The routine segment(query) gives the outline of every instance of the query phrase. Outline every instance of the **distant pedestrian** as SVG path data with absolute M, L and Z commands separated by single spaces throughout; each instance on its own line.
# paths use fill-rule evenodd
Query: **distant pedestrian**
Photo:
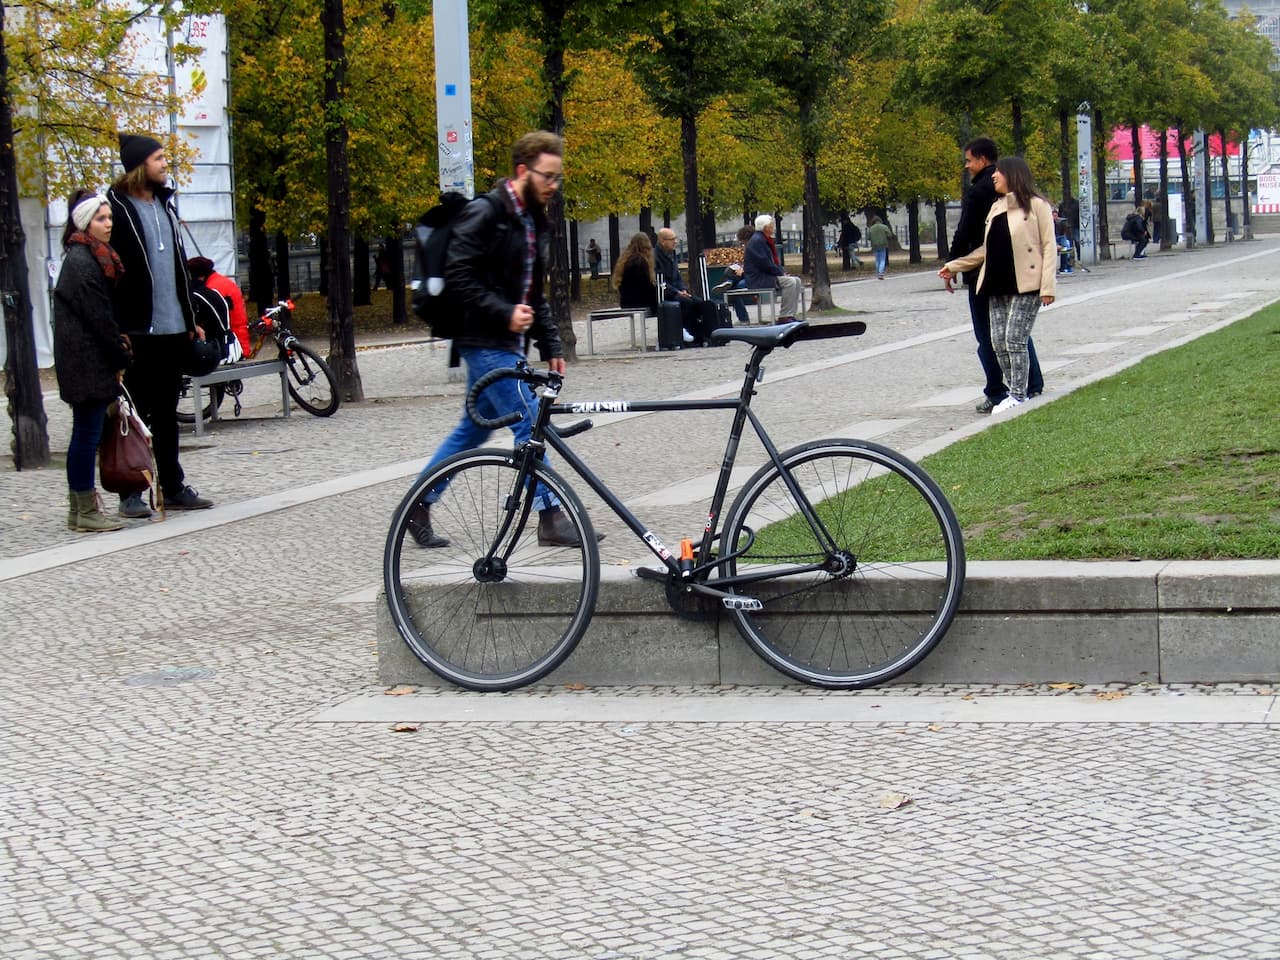
M 112 210 L 105 195 L 81 188 L 68 201 L 68 221 L 61 240 L 65 254 L 55 287 L 53 301 L 55 370 L 61 399 L 72 408 L 72 431 L 66 459 L 66 473 L 69 491 L 68 528 L 81 533 L 119 530 L 123 524 L 104 515 L 96 485 L 96 461 L 107 409 L 117 395 L 121 373 L 129 364 L 131 353 L 129 339 L 120 332 L 113 307 L 113 292 L 124 271 L 119 257 L 109 244 L 113 226 Z
M 861 240 L 861 231 L 851 219 L 848 213 L 841 213 L 840 218 L 841 228 L 837 243 L 841 251 L 842 257 L 842 269 L 847 270 L 860 267 L 861 263 L 857 255 L 857 246 Z
M 592 280 L 598 279 L 599 271 L 602 261 L 602 251 L 596 240 L 593 238 L 588 242 L 587 253 L 587 257 L 590 270 L 590 276 Z
M 1144 222 L 1142 205 L 1140 201 L 1126 217 L 1121 230 L 1121 238 L 1135 245 L 1132 260 L 1139 260 L 1147 258 L 1144 252 L 1150 240 L 1150 235 Z
M 881 220 L 880 216 L 873 215 L 867 233 L 868 238 L 875 260 L 878 279 L 884 280 L 887 268 L 889 249 L 892 237 L 892 230 Z

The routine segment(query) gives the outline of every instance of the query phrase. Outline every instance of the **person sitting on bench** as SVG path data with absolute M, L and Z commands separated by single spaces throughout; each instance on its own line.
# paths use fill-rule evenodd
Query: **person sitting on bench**
M 676 234 L 670 228 L 663 228 L 657 231 L 657 246 L 653 253 L 656 274 L 665 281 L 664 300 L 680 303 L 683 327 L 687 334 L 686 343 L 702 346 L 708 345 L 710 334 L 718 325 L 718 307 L 716 303 L 695 297 L 687 290 L 676 260 Z
M 787 275 L 783 269 L 774 238 L 775 227 L 773 217 L 767 214 L 760 214 L 755 221 L 756 232 L 747 243 L 744 256 L 744 271 L 747 289 L 776 289 L 780 298 L 780 323 L 795 320 L 798 310 L 801 281 L 799 277 Z

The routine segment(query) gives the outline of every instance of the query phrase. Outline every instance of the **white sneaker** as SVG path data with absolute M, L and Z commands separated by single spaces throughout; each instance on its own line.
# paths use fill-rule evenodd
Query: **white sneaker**
M 992 409 L 992 414 L 1000 414 L 1011 410 L 1024 403 L 1010 395 L 1009 395 Z
M 683 337 L 683 343 L 688 344 L 694 342 L 694 337 L 686 330 L 682 331 Z

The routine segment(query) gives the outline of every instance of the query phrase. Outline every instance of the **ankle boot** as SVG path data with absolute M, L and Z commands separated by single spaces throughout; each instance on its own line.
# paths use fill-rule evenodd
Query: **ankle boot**
M 102 510 L 101 501 L 96 490 L 81 492 L 74 492 L 78 512 L 75 529 L 79 532 L 101 532 L 119 530 L 123 525 L 117 521 L 106 517 Z
M 77 529 L 77 521 L 79 513 L 79 504 L 76 492 L 69 489 L 68 494 L 69 505 L 67 521 L 67 526 L 69 530 L 74 531 Z
M 408 532 L 419 546 L 427 548 L 440 548 L 448 546 L 450 542 L 447 538 L 436 535 L 432 529 L 430 517 L 430 505 L 419 503 L 411 510 L 407 523 Z
M 539 511 L 539 521 L 537 531 L 538 546 L 580 547 L 581 543 L 572 524 L 558 506 Z M 604 540 L 604 535 L 596 532 L 595 537 L 597 542 Z

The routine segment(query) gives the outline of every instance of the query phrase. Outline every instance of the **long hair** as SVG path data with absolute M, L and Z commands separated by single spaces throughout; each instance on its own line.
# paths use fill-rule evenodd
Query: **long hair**
M 643 232 L 638 232 L 631 239 L 616 263 L 612 276 L 612 284 L 615 289 L 620 289 L 623 274 L 627 266 L 634 262 L 639 262 L 645 265 L 651 283 L 656 283 L 656 278 L 652 243 L 648 235 Z
M 151 189 L 144 164 L 140 164 L 132 170 L 119 176 L 112 185 L 113 189 L 118 193 L 133 195 L 139 195 Z
M 78 229 L 71 217 L 71 213 L 79 202 L 86 197 L 94 196 L 96 191 L 82 187 L 77 189 L 72 193 L 67 202 L 67 221 L 62 236 L 62 247 L 66 250 L 70 245 L 70 238 Z
M 1026 161 L 1019 156 L 1005 156 L 996 161 L 996 168 L 1005 179 L 1009 195 L 1013 197 L 1022 211 L 1030 211 L 1032 197 L 1045 197 L 1036 190 L 1034 178 Z

